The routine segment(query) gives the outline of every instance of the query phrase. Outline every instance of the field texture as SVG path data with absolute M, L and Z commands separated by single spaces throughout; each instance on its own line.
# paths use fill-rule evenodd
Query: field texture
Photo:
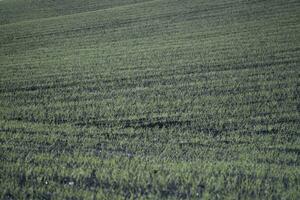
M 296 200 L 300 198 L 300 4 L 298 0 L 96 0 L 1 0 L 0 5 L 0 199 L 67 199 L 72 200 L 93 199 L 279 199 Z

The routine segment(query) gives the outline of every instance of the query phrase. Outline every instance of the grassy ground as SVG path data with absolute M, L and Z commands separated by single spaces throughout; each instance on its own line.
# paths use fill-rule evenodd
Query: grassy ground
M 0 6 L 0 197 L 4 199 L 211 199 L 300 199 L 300 79 L 299 0 L 221 0 L 102 0 L 75 0 L 2 0 Z

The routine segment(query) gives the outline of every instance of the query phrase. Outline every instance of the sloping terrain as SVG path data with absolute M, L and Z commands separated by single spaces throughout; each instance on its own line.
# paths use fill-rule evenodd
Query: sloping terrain
M 300 199 L 300 56 L 300 22 L 300 2 L 296 0 L 188 0 L 115 0 L 111 1 L 81 0 L 2 0 L 0 5 L 0 194 L 2 199 L 233 199 Z

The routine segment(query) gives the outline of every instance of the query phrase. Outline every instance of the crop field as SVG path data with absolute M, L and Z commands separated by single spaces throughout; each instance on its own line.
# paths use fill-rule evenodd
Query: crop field
M 300 0 L 1 0 L 0 5 L 0 199 L 64 199 L 68 200 L 123 199 L 275 199 L 296 200 L 300 198 Z

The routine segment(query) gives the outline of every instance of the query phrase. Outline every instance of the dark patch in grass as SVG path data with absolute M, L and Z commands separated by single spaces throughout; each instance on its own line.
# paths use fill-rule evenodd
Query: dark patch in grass
M 111 127 L 115 125 L 116 124 L 115 121 L 101 120 L 91 120 L 87 121 L 79 121 L 74 123 L 76 127 L 77 126 L 81 127 L 85 126 L 89 126 L 104 127 Z
M 6 192 L 3 197 L 3 200 L 15 200 L 16 199 L 10 192 Z
M 26 181 L 26 177 L 25 173 L 21 172 L 19 175 L 18 179 L 18 183 L 21 189 L 22 188 L 25 186 Z
M 200 183 L 199 183 L 197 187 L 197 192 L 196 196 L 199 198 L 201 198 L 202 197 L 205 190 L 205 185 Z
M 38 199 L 45 200 L 51 200 L 53 196 L 52 193 L 48 192 L 44 192 L 46 193 L 42 193 L 38 195 Z
M 206 126 L 205 128 L 205 125 L 201 126 L 202 125 L 193 125 L 195 126 L 188 127 L 188 129 L 193 131 L 195 133 L 201 133 L 201 132 L 205 134 L 209 135 L 213 137 L 215 137 L 222 133 L 223 132 L 228 130 L 225 129 L 217 128 L 213 126 Z
M 76 122 L 75 125 L 78 126 L 89 126 L 104 127 L 108 127 L 119 126 L 123 128 L 144 128 L 142 129 L 149 128 L 160 128 L 181 127 L 186 127 L 191 125 L 193 121 L 188 120 L 184 121 L 176 120 L 164 120 L 166 119 L 158 120 L 160 119 L 154 120 L 149 120 L 142 118 L 134 120 L 123 120 L 119 121 L 115 120 L 116 121 L 110 120 L 112 121 L 104 120 L 92 120 L 85 122 Z
M 62 177 L 60 181 L 61 184 L 68 185 L 73 186 L 71 185 L 76 185 L 76 180 L 74 178 L 70 177 Z
M 275 147 L 271 148 L 262 148 L 265 150 L 273 150 L 286 153 L 293 153 L 299 155 L 300 155 L 300 149 L 295 148 L 291 148 L 285 147 L 286 148 L 278 147 L 277 148 Z
M 191 125 L 191 121 L 186 120 L 188 121 L 171 120 L 153 121 L 147 122 L 149 121 L 139 120 L 132 120 L 124 121 L 123 123 L 123 127 L 126 128 L 132 127 L 137 128 L 161 128 L 178 127 Z
M 100 183 L 97 177 L 96 176 L 96 170 L 93 170 L 90 175 L 89 177 L 86 177 L 84 183 L 85 181 L 85 188 L 90 190 L 94 190 L 100 186 Z
M 283 177 L 282 181 L 285 189 L 288 189 L 289 187 L 289 179 L 285 177 Z
M 65 88 L 69 87 L 73 87 L 79 84 L 80 83 L 75 82 L 72 82 L 68 83 L 58 83 L 46 85 L 32 85 L 25 87 L 8 88 L 4 88 L 0 89 L 1 94 L 2 93 L 7 92 L 29 92 L 42 90 L 57 89 Z
M 183 148 L 185 146 L 193 147 L 195 148 L 199 147 L 212 148 L 213 146 L 208 144 L 204 144 L 199 142 L 180 142 L 178 143 L 181 148 Z
M 72 197 L 67 197 L 66 200 L 83 200 L 83 198 L 81 197 L 70 196 Z

